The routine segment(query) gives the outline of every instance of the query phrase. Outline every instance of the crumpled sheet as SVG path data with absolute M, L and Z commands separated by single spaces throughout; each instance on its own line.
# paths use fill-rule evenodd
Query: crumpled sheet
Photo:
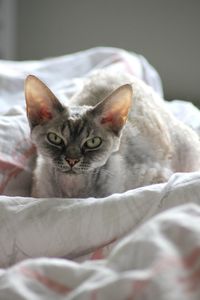
M 80 53 L 34 62 L 14 62 L 0 61 L 0 194 L 0 268 L 0 299 L 97 299 L 200 299 L 199 279 L 200 253 L 200 173 L 176 174 L 171 177 L 168 183 L 141 188 L 101 199 L 35 199 L 29 197 L 32 171 L 35 157 L 35 150 L 29 139 L 29 130 L 25 114 L 23 87 L 24 78 L 29 73 L 34 74 L 46 82 L 63 102 L 69 101 L 70 96 L 81 87 L 84 77 L 97 68 L 113 68 L 117 71 L 122 69 L 144 80 L 162 95 L 162 88 L 159 76 L 143 57 L 116 48 L 94 48 Z M 197 130 L 200 124 L 199 111 L 193 106 L 184 102 L 172 102 L 169 106 L 175 115 Z M 156 215 L 170 208 L 186 204 L 168 211 L 152 219 Z M 192 115 L 192 120 L 185 116 Z
M 125 193 L 121 202 L 121 195 L 114 195 L 106 199 L 97 199 L 75 200 L 55 199 L 51 201 L 47 200 L 41 200 L 37 203 L 32 199 L 16 199 L 12 201 L 6 198 L 1 201 L 0 211 L 4 213 L 5 219 L 0 222 L 1 234 L 1 264 L 9 264 L 17 260 L 29 256 L 64 255 L 75 251 L 77 255 L 90 246 L 95 247 L 103 241 L 110 241 L 129 232 L 121 241 L 115 242 L 113 247 L 99 247 L 85 262 L 80 263 L 64 259 L 50 258 L 38 258 L 25 260 L 5 270 L 0 270 L 0 299 L 8 300 L 29 299 L 39 300 L 44 299 L 110 299 L 118 300 L 125 299 L 166 299 L 179 299 L 183 300 L 200 299 L 200 196 L 200 172 L 190 174 L 174 174 L 168 183 L 146 187 Z M 9 249 L 16 249 L 10 257 Z M 152 216 L 161 213 L 154 218 Z M 166 210 L 173 207 L 177 208 Z

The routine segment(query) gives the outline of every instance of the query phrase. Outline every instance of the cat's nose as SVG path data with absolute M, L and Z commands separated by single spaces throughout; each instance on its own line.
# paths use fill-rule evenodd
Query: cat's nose
M 65 159 L 71 168 L 80 161 L 79 159 L 75 159 L 69 158 L 66 157 Z

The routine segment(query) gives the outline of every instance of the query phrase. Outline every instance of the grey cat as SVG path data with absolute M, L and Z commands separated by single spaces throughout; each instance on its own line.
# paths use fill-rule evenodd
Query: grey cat
M 116 193 L 121 193 L 127 190 L 151 184 L 164 182 L 168 180 L 173 172 L 188 172 L 200 170 L 200 143 L 198 135 L 192 130 L 177 120 L 167 109 L 163 100 L 148 86 L 141 81 L 127 74 L 117 74 L 104 70 L 99 70 L 86 79 L 82 90 L 73 96 L 68 106 L 63 105 L 43 82 L 31 74 L 27 77 L 25 85 L 25 93 L 27 108 L 27 114 L 31 130 L 32 139 L 37 148 L 38 155 L 36 168 L 34 174 L 32 196 L 37 197 L 75 197 L 79 198 L 92 197 L 104 197 Z

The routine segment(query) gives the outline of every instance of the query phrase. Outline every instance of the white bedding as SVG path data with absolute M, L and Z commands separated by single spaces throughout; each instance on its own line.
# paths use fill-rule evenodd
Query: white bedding
M 69 97 L 81 86 L 83 77 L 96 68 L 106 67 L 125 70 L 144 80 L 162 95 L 162 87 L 158 74 L 143 57 L 116 48 L 95 48 L 75 54 L 36 62 L 14 62 L 0 61 L 0 194 L 0 283 L 0 300 L 35 299 L 200 299 L 200 172 L 185 174 L 176 174 L 171 177 L 168 183 L 141 188 L 101 199 L 34 199 L 29 197 L 32 170 L 35 156 L 35 150 L 29 139 L 29 130 L 25 114 L 23 90 L 23 81 L 27 74 L 34 74 L 43 79 L 63 101 L 68 101 Z M 176 101 L 168 105 L 177 116 L 197 130 L 200 126 L 200 113 L 195 107 L 184 102 Z

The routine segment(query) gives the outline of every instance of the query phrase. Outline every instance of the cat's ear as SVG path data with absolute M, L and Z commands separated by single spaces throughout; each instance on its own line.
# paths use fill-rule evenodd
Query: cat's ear
M 114 133 L 119 134 L 119 133 L 125 124 L 128 116 L 128 114 L 132 104 L 132 88 L 130 84 L 125 84 L 118 88 L 110 95 L 108 97 L 98 104 L 97 104 L 93 110 L 94 116 L 96 116 L 98 120 L 99 123 L 108 128 L 112 130 Z
M 26 78 L 25 85 L 25 92 L 26 104 L 27 114 L 31 128 L 39 124 L 42 124 L 51 119 L 56 115 L 56 113 L 63 111 L 63 107 L 56 97 L 44 83 L 35 76 L 31 75 L 30 75 Z

